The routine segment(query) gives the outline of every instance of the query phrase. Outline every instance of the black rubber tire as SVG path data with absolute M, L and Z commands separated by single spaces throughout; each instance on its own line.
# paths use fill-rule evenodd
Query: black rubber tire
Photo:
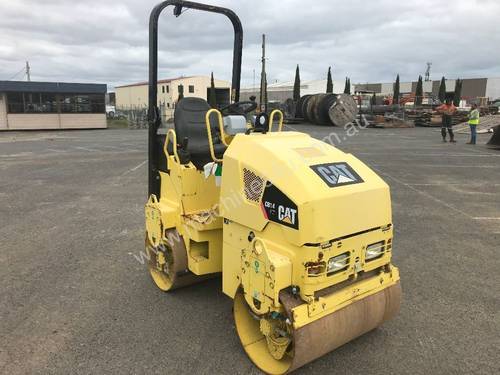
M 331 126 L 333 125 L 330 119 L 328 110 L 329 111 L 330 107 L 334 104 L 337 99 L 337 94 L 326 94 L 320 101 L 318 105 L 316 110 L 317 114 L 316 117 L 319 125 Z
M 296 108 L 296 113 L 295 117 L 298 118 L 302 118 L 304 117 L 303 110 L 303 105 L 305 100 L 311 96 L 312 95 L 305 95 L 301 97 L 297 103 Z
M 308 116 L 307 107 L 308 109 L 308 104 L 312 97 L 312 95 L 308 95 L 304 100 L 301 107 L 302 115 L 302 116 L 306 122 L 310 122 L 310 118 Z

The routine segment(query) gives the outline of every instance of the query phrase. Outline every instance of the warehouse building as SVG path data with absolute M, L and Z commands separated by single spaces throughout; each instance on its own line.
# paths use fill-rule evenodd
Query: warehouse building
M 8 81 L 0 81 L 0 130 L 54 129 L 106 128 L 105 99 L 107 88 L 106 84 L 43 82 Z
M 288 99 L 293 97 L 293 91 L 294 81 L 287 81 L 289 82 L 284 82 L 269 84 L 267 90 L 268 100 L 272 102 L 283 102 Z M 326 91 L 327 80 L 310 80 L 310 81 L 301 81 L 301 95 L 305 95 L 321 93 Z M 242 101 L 250 100 L 250 96 L 255 96 L 258 102 L 260 93 L 258 87 L 254 88 L 245 88 L 241 90 L 240 96 Z M 344 93 L 345 81 L 333 81 L 333 93 Z
M 158 80 L 158 101 L 157 105 L 168 110 L 173 110 L 179 97 L 179 91 L 182 89 L 184 97 L 198 97 L 208 100 L 211 83 L 210 77 L 206 76 L 192 76 L 188 77 L 182 77 Z M 117 110 L 125 110 L 148 107 L 148 82 L 142 82 L 119 86 L 115 87 L 116 103 Z M 228 81 L 220 80 L 215 80 L 216 94 L 217 102 L 219 106 L 226 105 L 230 103 L 230 91 L 231 85 Z
M 462 94 L 463 99 L 482 98 L 488 98 L 492 101 L 496 99 L 500 98 L 500 78 L 471 78 L 467 79 L 463 79 Z M 294 81 L 269 84 L 268 87 L 268 100 L 284 102 L 287 99 L 293 97 L 293 89 Z M 365 91 L 388 96 L 392 95 L 394 82 L 386 83 L 359 83 L 351 85 L 351 93 L 358 91 Z M 326 92 L 327 79 L 319 80 L 305 81 L 301 82 L 301 95 L 322 93 Z M 423 82 L 424 93 L 433 95 L 437 97 L 439 90 L 440 80 Z M 400 92 L 402 95 L 416 92 L 417 81 L 400 83 Z M 255 88 L 246 88 L 241 90 L 241 94 L 242 100 L 248 100 L 250 96 L 255 95 L 258 101 L 259 95 L 259 87 Z M 344 91 L 345 81 L 334 81 L 333 89 L 333 93 L 341 93 Z M 450 79 L 446 81 L 447 91 L 454 91 L 456 80 Z
M 489 98 L 489 100 L 494 100 L 500 97 L 500 78 L 469 78 L 467 79 L 463 79 L 462 93 L 462 98 L 467 99 L 478 98 Z M 367 91 L 374 92 L 378 94 L 388 95 L 392 95 L 394 82 L 390 82 L 386 83 L 359 83 L 355 85 L 355 91 Z M 438 96 L 440 84 L 441 80 L 423 82 L 423 89 L 424 93 Z M 412 82 L 400 82 L 400 93 L 403 94 L 415 93 L 417 84 L 417 80 Z M 447 92 L 454 91 L 456 80 L 454 79 L 447 79 L 446 83 Z

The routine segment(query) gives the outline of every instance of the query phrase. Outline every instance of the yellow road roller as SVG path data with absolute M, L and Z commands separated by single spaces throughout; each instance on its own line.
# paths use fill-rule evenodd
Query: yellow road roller
M 192 2 L 171 0 L 161 3 L 153 9 L 150 19 L 149 112 L 149 197 L 145 208 L 146 250 L 149 257 L 148 267 L 155 284 L 166 293 L 222 273 L 222 292 L 234 300 L 234 317 L 237 333 L 244 349 L 253 363 L 268 375 L 288 373 L 377 327 L 398 313 L 401 296 L 399 271 L 391 262 L 393 246 L 393 230 L 389 187 L 381 178 L 357 158 L 300 132 L 282 132 L 283 117 L 280 111 L 260 115 L 250 124 L 248 113 L 255 108 L 254 103 L 239 101 L 243 31 L 240 20 L 232 10 Z M 157 102 L 157 76 L 158 20 L 162 10 L 173 5 L 174 15 L 179 16 L 185 8 L 224 14 L 232 23 L 235 33 L 230 104 L 221 109 L 211 108 L 205 99 L 189 97 L 180 100 L 175 108 L 173 129 L 162 129 Z

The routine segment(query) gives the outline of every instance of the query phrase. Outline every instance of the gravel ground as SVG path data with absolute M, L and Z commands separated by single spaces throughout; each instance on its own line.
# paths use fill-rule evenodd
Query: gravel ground
M 235 332 L 231 312 L 232 300 L 222 294 L 220 278 L 166 295 L 154 287 L 145 266 L 136 259 L 144 245 L 143 208 L 146 198 L 146 132 L 141 130 L 95 130 L 87 131 L 0 133 L 0 374 L 258 374 L 241 347 Z M 500 374 L 499 256 L 500 246 L 500 153 L 481 145 L 467 146 L 465 135 L 457 135 L 458 144 L 441 144 L 439 133 L 429 129 L 410 129 L 366 129 L 350 137 L 342 130 L 335 130 L 341 141 L 339 147 L 358 156 L 378 172 L 391 185 L 395 230 L 394 263 L 400 267 L 404 294 L 401 312 L 394 320 L 304 367 L 296 374 Z M 332 128 L 292 125 L 296 129 L 323 139 Z M 479 142 L 484 144 L 489 136 L 479 135 Z

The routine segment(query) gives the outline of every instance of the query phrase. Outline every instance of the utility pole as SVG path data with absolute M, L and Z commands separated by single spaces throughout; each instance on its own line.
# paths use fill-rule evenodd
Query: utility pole
M 425 80 L 426 82 L 430 81 L 430 72 L 432 64 L 432 62 L 427 62 L 427 66 L 425 74 Z
M 30 68 L 29 61 L 26 61 L 26 75 L 28 83 L 30 80 L 31 82 L 30 72 Z
M 260 111 L 262 112 L 267 111 L 267 90 L 266 86 L 267 84 L 267 80 L 265 66 L 265 34 L 263 34 L 262 37 L 262 57 L 261 61 L 262 67 L 261 75 L 260 96 L 259 101 L 260 107 Z
M 255 92 L 256 84 L 255 86 L 256 80 L 256 73 L 254 68 L 253 71 L 253 87 L 252 87 L 254 94 Z

